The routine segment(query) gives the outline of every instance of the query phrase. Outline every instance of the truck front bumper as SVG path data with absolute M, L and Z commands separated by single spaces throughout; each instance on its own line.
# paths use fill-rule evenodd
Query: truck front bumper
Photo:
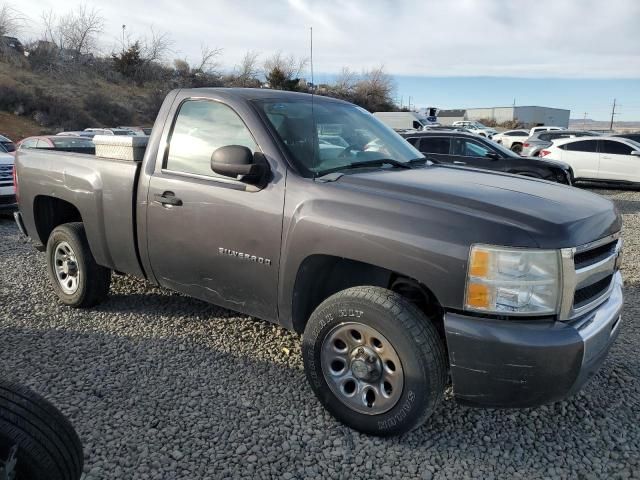
M 623 302 L 621 273 L 617 272 L 614 277 L 614 287 L 610 297 L 590 313 L 570 322 L 494 320 L 450 313 L 446 313 L 444 322 L 455 398 L 461 403 L 474 406 L 511 408 L 516 407 L 531 407 L 560 400 L 578 391 L 601 365 L 619 332 Z

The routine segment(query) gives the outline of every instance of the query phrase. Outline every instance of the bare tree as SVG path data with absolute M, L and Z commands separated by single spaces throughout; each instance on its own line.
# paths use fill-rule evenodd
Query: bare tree
M 235 67 L 232 84 L 242 87 L 253 86 L 258 86 L 259 84 L 258 76 L 260 71 L 258 65 L 259 52 L 253 51 L 248 51 L 242 58 L 239 64 Z
M 351 97 L 352 95 L 358 80 L 358 75 L 347 67 L 343 67 L 340 73 L 335 80 L 333 87 L 333 89 L 337 96 L 345 99 Z
M 216 74 L 216 70 L 219 66 L 218 61 L 217 63 L 216 58 L 222 53 L 222 49 L 218 48 L 211 48 L 207 45 L 203 44 L 201 47 L 201 55 L 198 61 L 192 69 L 195 73 Z
M 393 78 L 386 73 L 383 66 L 379 66 L 363 73 L 360 79 L 355 86 L 354 93 L 354 101 L 361 106 L 371 111 L 388 110 L 393 108 L 393 93 L 395 89 L 395 84 Z
M 44 40 L 53 43 L 59 48 L 65 48 L 64 32 L 56 15 L 52 9 L 51 10 L 45 11 L 41 14 L 41 18 L 44 28 L 43 34 Z
M 270 72 L 272 72 L 276 70 L 281 72 L 285 76 L 287 80 L 292 80 L 299 77 L 308 64 L 309 60 L 305 57 L 296 58 L 294 55 L 285 56 L 282 52 L 278 51 L 270 57 L 264 62 L 264 66 L 265 76 L 268 76 Z
M 103 31 L 104 25 L 104 20 L 99 11 L 94 8 L 88 9 L 86 5 L 81 5 L 80 7 L 66 14 L 59 17 L 51 10 L 43 13 L 42 18 L 45 30 L 44 35 L 46 40 L 54 43 L 61 49 L 68 49 L 82 54 L 87 53 L 91 53 L 96 47 L 98 35 Z
M 150 29 L 150 36 L 146 37 L 141 40 L 141 54 L 144 60 L 148 62 L 160 62 L 164 60 L 169 52 L 171 52 L 171 46 L 174 44 L 168 32 L 156 32 L 152 26 Z
M 0 36 L 11 35 L 16 35 L 24 27 L 25 17 L 15 8 L 5 3 L 0 4 Z

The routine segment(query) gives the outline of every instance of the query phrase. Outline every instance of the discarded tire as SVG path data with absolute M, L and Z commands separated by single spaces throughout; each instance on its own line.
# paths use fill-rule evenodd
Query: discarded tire
M 69 421 L 48 401 L 28 388 L 13 382 L 0 378 L 0 478 L 20 480 L 79 480 L 83 466 L 83 454 L 81 442 Z

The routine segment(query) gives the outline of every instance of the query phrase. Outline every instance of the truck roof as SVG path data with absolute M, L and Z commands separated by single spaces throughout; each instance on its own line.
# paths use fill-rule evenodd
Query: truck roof
M 313 96 L 315 101 L 328 101 L 340 103 L 349 103 L 342 100 L 320 95 L 312 95 L 307 93 L 277 90 L 265 88 L 229 88 L 206 87 L 202 88 L 180 89 L 181 92 L 185 92 L 196 96 L 205 92 L 210 94 L 246 99 L 244 100 L 267 99 L 298 100 L 310 99 Z

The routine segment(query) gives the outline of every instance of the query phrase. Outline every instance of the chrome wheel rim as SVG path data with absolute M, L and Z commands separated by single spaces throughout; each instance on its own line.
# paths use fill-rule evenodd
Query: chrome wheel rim
M 324 377 L 332 392 L 343 404 L 360 413 L 371 415 L 382 414 L 393 408 L 402 394 L 404 382 L 404 375 L 400 359 L 395 349 L 385 336 L 370 326 L 357 322 L 346 322 L 338 325 L 332 329 L 324 339 L 321 349 L 321 365 Z
M 65 294 L 73 294 L 77 291 L 79 283 L 80 273 L 77 260 L 75 253 L 68 242 L 62 241 L 56 247 L 54 253 L 54 266 L 56 278 L 60 287 Z

